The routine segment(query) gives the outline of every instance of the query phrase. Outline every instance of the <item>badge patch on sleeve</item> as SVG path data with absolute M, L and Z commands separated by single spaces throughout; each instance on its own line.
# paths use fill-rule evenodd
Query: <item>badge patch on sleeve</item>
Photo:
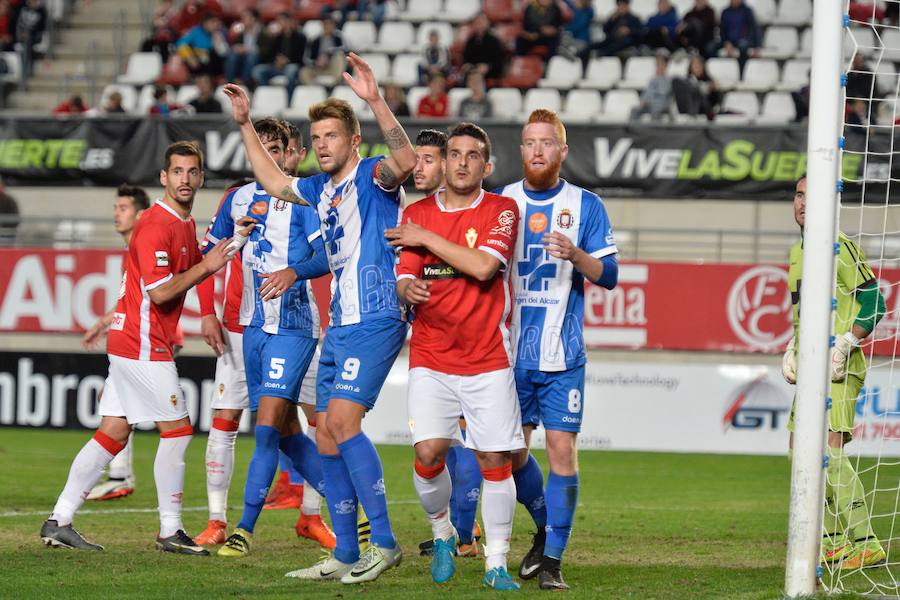
M 169 260 L 168 255 L 166 251 L 156 251 L 155 254 L 156 262 L 156 266 L 160 267 L 164 267 L 169 266 Z

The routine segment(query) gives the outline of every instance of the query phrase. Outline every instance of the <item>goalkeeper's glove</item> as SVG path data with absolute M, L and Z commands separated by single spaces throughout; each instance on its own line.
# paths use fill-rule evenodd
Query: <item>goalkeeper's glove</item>
M 847 372 L 847 362 L 853 348 L 859 345 L 861 340 L 856 337 L 849 331 L 837 339 L 831 353 L 831 382 L 841 382 L 846 378 Z
M 782 373 L 786 381 L 790 384 L 796 384 L 797 376 L 797 362 L 794 348 L 795 346 L 795 339 L 793 336 L 788 344 L 783 356 L 782 363 Z

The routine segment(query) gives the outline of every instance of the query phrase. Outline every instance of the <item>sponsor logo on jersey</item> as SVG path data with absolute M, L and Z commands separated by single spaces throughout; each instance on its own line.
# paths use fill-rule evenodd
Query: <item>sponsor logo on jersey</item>
M 499 247 L 504 250 L 508 251 L 509 250 L 509 246 L 501 240 L 496 239 L 492 238 L 487 241 L 488 246 L 489 245 L 494 245 Z
M 496 235 L 500 234 L 508 237 L 512 237 L 512 230 L 515 219 L 515 213 L 511 210 L 505 210 L 499 214 L 497 219 L 498 223 L 490 232 L 491 235 Z
M 569 209 L 562 209 L 559 214 L 557 218 L 557 223 L 559 227 L 564 229 L 568 229 L 572 227 L 574 223 L 574 217 L 572 213 Z
M 268 209 L 268 202 L 260 200 L 253 203 L 249 210 L 256 215 L 263 215 L 267 213 Z
M 461 274 L 452 266 L 445 263 L 437 263 L 435 264 L 427 264 L 423 266 L 423 280 L 434 280 L 460 278 Z
M 469 248 L 474 248 L 477 240 L 478 234 L 476 229 L 471 227 L 466 231 L 465 238 Z
M 268 382 L 268 381 L 263 384 L 265 388 L 273 389 L 286 390 L 286 386 L 287 385 L 270 382 Z
M 169 260 L 168 255 L 166 251 L 155 251 L 156 267 L 164 267 L 169 266 Z
M 342 391 L 347 391 L 356 393 L 360 393 L 360 388 L 356 386 L 351 385 L 338 382 L 339 383 L 335 383 L 335 388 Z
M 531 215 L 528 220 L 528 226 L 530 231 L 534 233 L 540 233 L 546 229 L 548 222 L 547 216 L 544 213 L 538 212 Z
M 110 330 L 122 331 L 124 328 L 126 317 L 125 313 L 120 313 L 116 312 L 114 315 L 113 320 L 110 326 Z

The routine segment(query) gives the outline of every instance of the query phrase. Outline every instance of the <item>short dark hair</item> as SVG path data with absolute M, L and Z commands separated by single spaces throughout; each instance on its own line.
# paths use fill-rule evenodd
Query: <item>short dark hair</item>
M 433 129 L 424 129 L 419 132 L 415 142 L 416 146 L 431 146 L 439 148 L 442 156 L 446 156 L 446 149 L 448 137 L 448 134 L 442 131 Z
M 165 170 L 169 170 L 172 155 L 185 156 L 194 156 L 198 158 L 200 170 L 203 170 L 204 163 L 203 154 L 197 141 L 179 141 L 170 145 L 166 150 L 164 160 Z
M 488 163 L 491 157 L 491 144 L 489 136 L 484 129 L 473 123 L 467 122 L 462 122 L 450 129 L 447 139 L 448 145 L 450 140 L 455 137 L 461 137 L 465 136 L 472 137 L 484 143 L 483 156 Z
M 254 128 L 261 139 L 268 138 L 271 140 L 277 140 L 281 141 L 283 147 L 286 148 L 288 144 L 289 136 L 288 130 L 285 126 L 282 120 L 271 117 L 261 118 L 253 122 Z
M 298 140 L 298 146 L 303 148 L 303 134 L 299 127 L 298 127 L 289 121 L 285 120 L 282 120 L 282 125 L 287 129 L 288 133 L 288 141 L 294 139 Z
M 242 187 L 251 183 L 255 183 L 253 179 L 248 177 L 244 177 L 232 182 L 224 189 L 229 190 Z
M 150 206 L 149 197 L 143 188 L 126 183 L 124 183 L 117 188 L 117 197 L 128 197 L 132 199 L 134 205 L 137 210 L 147 210 Z

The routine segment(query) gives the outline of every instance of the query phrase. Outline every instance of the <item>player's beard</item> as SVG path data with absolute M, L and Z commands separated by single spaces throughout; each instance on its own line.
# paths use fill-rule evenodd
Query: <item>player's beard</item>
M 532 168 L 528 162 L 523 162 L 523 168 L 525 175 L 525 179 L 530 186 L 539 190 L 548 189 L 555 184 L 559 177 L 561 166 L 561 159 L 557 159 L 554 163 L 547 162 L 543 168 L 538 169 Z

